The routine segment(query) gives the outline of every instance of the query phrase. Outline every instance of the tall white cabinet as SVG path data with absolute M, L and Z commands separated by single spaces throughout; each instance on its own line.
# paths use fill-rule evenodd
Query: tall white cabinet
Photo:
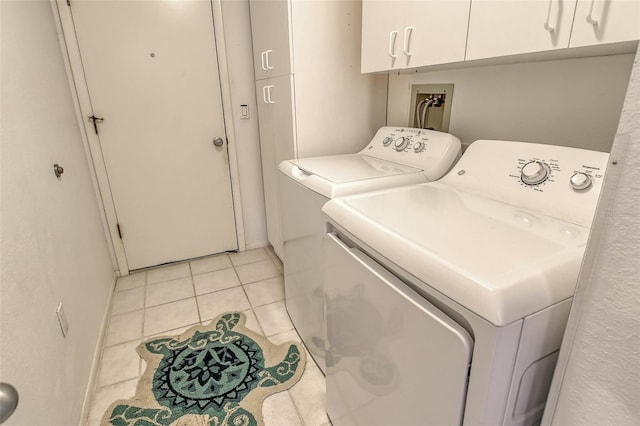
M 357 152 L 367 144 L 377 129 L 385 124 L 387 75 L 364 75 L 360 73 L 361 28 L 362 4 L 358 1 L 249 0 L 250 7 L 261 149 L 268 238 L 278 255 L 282 255 L 282 239 L 277 181 L 278 163 L 287 159 Z

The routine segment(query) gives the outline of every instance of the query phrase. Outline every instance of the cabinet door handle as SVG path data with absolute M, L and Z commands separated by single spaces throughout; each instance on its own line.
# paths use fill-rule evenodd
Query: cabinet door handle
M 549 32 L 553 32 L 555 31 L 555 27 L 551 26 L 550 23 L 551 12 L 553 0 L 549 0 L 548 5 L 547 15 L 545 24 L 544 25 L 545 30 Z
M 266 61 L 265 59 L 266 68 L 269 70 L 275 69 L 269 64 L 269 57 L 272 50 L 266 50 L 265 55 Z
M 262 90 L 263 92 L 263 101 L 266 105 L 267 104 L 269 103 L 267 99 L 267 90 L 268 86 L 263 86 Z
M 266 71 L 268 70 L 265 65 L 265 61 L 266 51 L 262 52 L 261 53 L 261 66 L 264 71 Z
M 411 56 L 412 52 L 409 52 L 409 48 L 410 40 L 413 28 L 411 27 L 406 27 L 404 31 L 404 41 L 403 52 L 407 57 Z
M 389 45 L 388 52 L 389 56 L 393 59 L 394 59 L 398 56 L 395 54 L 395 44 L 398 32 L 396 31 L 391 31 L 389 34 Z
M 586 17 L 586 21 L 590 24 L 595 26 L 596 25 L 598 24 L 598 20 L 593 18 L 593 11 L 595 0 L 591 0 L 589 9 L 588 13 Z
M 271 88 L 275 87 L 272 85 L 268 85 L 267 87 L 266 85 L 267 99 L 267 103 L 271 104 L 275 104 L 276 102 L 271 99 Z

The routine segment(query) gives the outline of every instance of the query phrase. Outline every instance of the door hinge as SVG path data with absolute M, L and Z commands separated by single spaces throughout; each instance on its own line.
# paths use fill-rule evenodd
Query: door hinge
M 123 237 L 120 224 L 119 223 L 116 225 L 118 233 L 120 239 L 124 238 Z

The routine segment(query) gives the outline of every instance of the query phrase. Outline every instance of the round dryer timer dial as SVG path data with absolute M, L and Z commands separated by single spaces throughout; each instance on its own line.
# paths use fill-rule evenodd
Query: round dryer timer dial
M 527 162 L 522 168 L 521 171 L 521 179 L 525 184 L 530 185 L 535 185 L 539 184 L 543 182 L 548 178 L 550 170 L 549 166 L 545 163 L 538 160 Z

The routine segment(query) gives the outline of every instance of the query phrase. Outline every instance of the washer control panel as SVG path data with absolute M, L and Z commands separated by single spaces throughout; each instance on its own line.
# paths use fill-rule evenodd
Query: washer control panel
M 399 128 L 382 128 L 389 132 L 382 140 L 382 145 L 398 152 L 405 152 L 418 154 L 425 152 L 425 149 L 431 137 L 436 138 L 440 137 L 439 132 L 430 131 L 425 129 Z M 452 136 L 447 134 L 441 134 L 443 135 Z
M 539 211 L 552 216 L 586 226 L 590 225 L 597 202 L 609 157 L 608 153 L 559 146 L 520 142 L 480 140 L 472 143 L 455 167 L 442 181 L 514 205 Z
M 438 179 L 448 171 L 461 155 L 461 143 L 455 136 L 446 133 L 423 129 L 400 127 L 381 127 L 370 143 L 360 153 L 377 158 L 395 162 L 423 169 L 429 180 Z

